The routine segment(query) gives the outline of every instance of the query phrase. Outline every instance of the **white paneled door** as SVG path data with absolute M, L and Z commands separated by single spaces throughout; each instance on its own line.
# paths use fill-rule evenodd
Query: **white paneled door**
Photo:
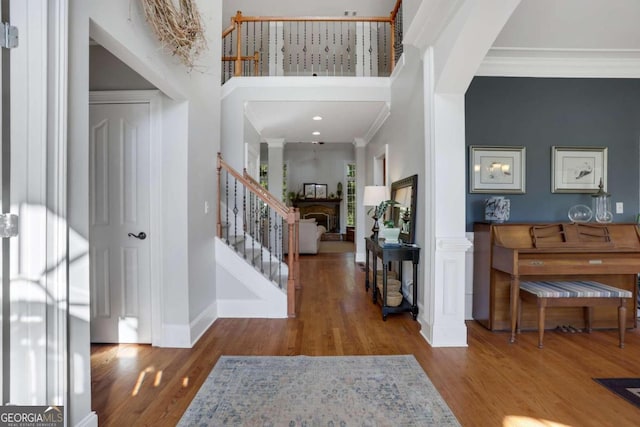
M 90 224 L 91 290 L 91 341 L 109 343 L 151 343 L 150 248 L 149 242 L 150 212 L 149 152 L 150 136 L 150 109 L 148 103 L 122 103 L 90 104 Z

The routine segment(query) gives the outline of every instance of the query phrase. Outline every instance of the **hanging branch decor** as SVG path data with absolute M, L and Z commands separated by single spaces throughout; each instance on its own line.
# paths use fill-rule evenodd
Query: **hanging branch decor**
M 178 11 L 172 0 L 141 0 L 147 21 L 162 44 L 182 61 L 188 67 L 193 68 L 195 59 L 206 46 L 203 27 L 194 0 L 179 0 L 180 10 Z

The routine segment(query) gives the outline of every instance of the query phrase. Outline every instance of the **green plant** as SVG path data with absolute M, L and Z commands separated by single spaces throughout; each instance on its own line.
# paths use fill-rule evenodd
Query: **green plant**
M 394 200 L 386 200 L 382 202 L 376 207 L 373 207 L 368 210 L 368 214 L 371 215 L 373 211 L 373 216 L 377 219 L 378 219 L 382 218 L 388 208 L 399 203 Z
M 394 226 L 394 221 L 392 220 L 387 220 L 383 222 L 383 223 L 386 228 L 393 228 Z

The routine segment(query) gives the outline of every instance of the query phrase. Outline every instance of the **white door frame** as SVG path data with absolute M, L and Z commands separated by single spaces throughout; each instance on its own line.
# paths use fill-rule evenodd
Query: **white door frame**
M 390 186 L 389 179 L 389 144 L 384 144 L 374 156 L 373 161 L 373 185 L 383 185 Z
M 162 322 L 163 292 L 162 243 L 163 239 L 162 232 L 162 191 L 163 187 L 162 172 L 162 109 L 161 92 L 157 90 L 133 90 L 131 91 L 91 91 L 89 95 L 89 104 L 107 104 L 148 103 L 150 108 L 150 142 L 149 149 L 150 175 L 150 192 L 149 196 L 150 216 L 150 266 L 151 340 L 153 346 L 160 346 L 162 342 Z

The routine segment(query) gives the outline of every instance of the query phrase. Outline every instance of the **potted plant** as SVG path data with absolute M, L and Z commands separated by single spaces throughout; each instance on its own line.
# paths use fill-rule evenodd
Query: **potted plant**
M 368 214 L 372 215 L 373 220 L 374 218 L 374 222 L 373 233 L 372 238 L 377 239 L 379 230 L 378 225 L 378 219 L 382 218 L 386 212 L 387 209 L 391 206 L 398 204 L 395 200 L 385 200 L 378 205 L 373 207 L 368 210 Z M 384 234 L 379 237 L 386 237 Z M 390 222 L 393 223 L 393 221 Z M 396 239 L 397 242 L 397 236 Z
M 383 222 L 384 226 L 381 232 L 381 237 L 385 238 L 385 243 L 399 243 L 399 239 L 400 229 L 401 228 L 393 226 L 395 225 L 393 220 L 387 220 Z

